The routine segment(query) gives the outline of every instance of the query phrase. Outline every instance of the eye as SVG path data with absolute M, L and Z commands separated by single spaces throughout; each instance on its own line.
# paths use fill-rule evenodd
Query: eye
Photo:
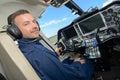
M 36 20 L 33 20 L 33 23 L 37 23 Z
M 26 26 L 30 23 L 28 22 L 26 22 L 22 25 Z

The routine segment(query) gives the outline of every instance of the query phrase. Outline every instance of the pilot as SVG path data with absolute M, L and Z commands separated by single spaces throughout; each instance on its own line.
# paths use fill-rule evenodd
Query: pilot
M 61 52 L 61 48 L 57 48 L 55 51 L 57 52 L 54 52 L 50 50 L 45 47 L 39 42 L 40 36 L 39 31 L 40 33 L 40 30 L 35 18 L 32 15 L 29 11 L 22 9 L 19 10 L 13 13 L 9 16 L 8 17 L 8 23 L 9 25 L 7 31 L 10 34 L 14 37 L 18 39 L 18 44 L 20 49 L 24 55 L 28 60 L 38 75 L 42 80 L 91 80 L 91 77 L 93 73 L 93 67 L 92 63 L 87 60 L 79 58 L 73 59 L 75 60 L 71 61 L 73 62 L 68 64 L 65 60 L 65 62 L 61 62 L 59 59 L 59 55 Z

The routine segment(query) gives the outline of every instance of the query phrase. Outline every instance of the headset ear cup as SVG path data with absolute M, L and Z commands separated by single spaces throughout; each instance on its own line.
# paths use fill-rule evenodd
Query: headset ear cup
M 19 29 L 15 24 L 11 24 L 13 25 L 8 25 L 7 32 L 8 33 L 13 36 L 13 37 L 17 39 L 21 39 L 23 37 L 22 33 Z
M 40 32 L 40 26 L 37 20 L 36 22 L 38 26 Z

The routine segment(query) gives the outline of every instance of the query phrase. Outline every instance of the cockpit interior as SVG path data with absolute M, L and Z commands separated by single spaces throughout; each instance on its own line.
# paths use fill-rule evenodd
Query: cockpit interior
M 57 34 L 57 41 L 56 45 L 50 43 L 50 42 L 42 32 L 39 33 L 41 34 L 43 38 L 40 42 L 44 45 L 49 49 L 53 51 L 57 47 L 62 47 L 62 53 L 60 57 L 61 61 L 64 58 L 69 57 L 74 60 L 74 57 L 79 56 L 85 57 L 92 61 L 94 63 L 95 69 L 94 73 L 93 78 L 92 80 L 120 80 L 120 28 L 120 1 L 118 0 L 112 2 L 106 6 L 100 9 L 96 9 L 96 8 L 88 12 L 84 12 L 79 6 L 74 3 L 74 0 L 1 0 L 0 5 L 0 80 L 42 80 L 38 76 L 35 71 L 27 60 L 19 49 L 14 40 L 6 31 L 7 27 L 7 18 L 9 14 L 19 9 L 26 9 L 30 11 L 36 18 L 40 18 L 42 13 L 46 10 L 48 6 L 52 6 L 58 8 L 61 6 L 65 6 L 71 10 L 75 10 L 76 12 L 75 14 L 81 15 L 74 20 L 68 25 L 63 28 L 60 29 Z M 78 53 L 74 55 L 69 53 L 71 53 L 71 52 L 75 52 Z

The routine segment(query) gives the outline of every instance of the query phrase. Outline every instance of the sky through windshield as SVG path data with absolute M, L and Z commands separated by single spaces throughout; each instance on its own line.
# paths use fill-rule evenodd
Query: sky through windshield
M 79 16 L 77 15 L 73 15 L 71 12 L 71 10 L 64 6 L 59 7 L 61 8 L 57 8 L 50 6 L 46 9 L 46 10 L 42 15 L 42 17 L 37 21 L 41 24 L 40 25 L 42 31 L 46 36 L 48 38 L 52 36 L 56 35 L 58 30 L 68 25 L 77 17 Z M 85 11 L 89 10 L 91 8 L 98 7 L 99 9 L 103 7 L 103 4 L 105 7 L 106 2 L 109 2 L 107 1 L 111 2 L 113 0 L 72 0 L 75 1 L 76 5 L 77 3 L 79 7 Z

